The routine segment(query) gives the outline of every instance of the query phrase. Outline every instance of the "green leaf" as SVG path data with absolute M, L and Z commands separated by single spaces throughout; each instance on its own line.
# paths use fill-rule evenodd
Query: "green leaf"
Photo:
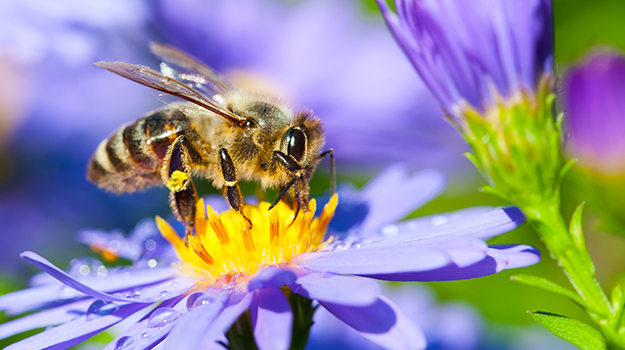
M 507 200 L 507 196 L 501 191 L 489 185 L 485 185 L 481 187 L 480 186 L 479 191 L 497 196 L 505 200 Z
M 582 202 L 576 209 L 571 219 L 569 230 L 572 236 L 573 240 L 575 246 L 581 254 L 586 264 L 590 267 L 590 271 L 594 274 L 595 270 L 595 266 L 590 257 L 587 250 L 582 226 L 582 219 L 584 204 L 586 203 Z
M 590 307 L 576 294 L 572 291 L 546 279 L 535 276 L 522 274 L 520 275 L 515 275 L 510 277 L 511 280 L 523 283 L 528 285 L 546 290 L 551 292 L 556 293 L 563 295 L 567 297 L 585 309 Z
M 574 345 L 583 350 L 607 350 L 605 339 L 600 332 L 580 321 L 563 316 L 551 313 L 539 311 L 529 311 L 530 315 L 539 323 L 555 335 L 564 340 Z

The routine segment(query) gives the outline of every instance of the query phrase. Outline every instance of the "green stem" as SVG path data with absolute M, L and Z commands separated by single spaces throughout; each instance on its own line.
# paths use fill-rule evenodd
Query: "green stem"
M 541 206 L 534 205 L 531 209 L 524 210 L 529 225 L 533 227 L 545 244 L 551 256 L 562 269 L 579 296 L 586 302 L 588 314 L 599 326 L 609 342 L 616 348 L 625 349 L 625 338 L 617 333 L 618 322 L 615 310 L 595 277 L 593 264 L 585 256 L 586 252 L 577 247 L 565 222 L 560 213 L 559 199 L 554 203 L 547 203 Z

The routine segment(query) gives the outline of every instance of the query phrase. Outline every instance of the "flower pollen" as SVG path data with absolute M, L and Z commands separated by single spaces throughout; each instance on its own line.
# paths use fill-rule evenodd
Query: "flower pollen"
M 236 275 L 252 275 L 264 266 L 281 264 L 300 254 L 318 250 L 328 244 L 331 240 L 323 241 L 329 223 L 333 216 L 338 202 L 338 197 L 335 193 L 318 218 L 314 218 L 317 203 L 313 198 L 309 203 L 307 212 L 300 212 L 296 218 L 295 211 L 283 202 L 279 202 L 273 209 L 269 210 L 270 202 L 261 202 L 258 206 L 244 205 L 243 212 L 252 223 L 251 229 L 241 214 L 233 210 L 219 214 L 201 200 L 197 204 L 195 223 L 195 233 L 183 240 L 169 224 L 160 217 L 155 218 L 161 233 L 174 247 L 180 258 L 179 266 L 182 271 L 192 275 L 200 281 L 209 284 L 214 284 L 220 277 Z

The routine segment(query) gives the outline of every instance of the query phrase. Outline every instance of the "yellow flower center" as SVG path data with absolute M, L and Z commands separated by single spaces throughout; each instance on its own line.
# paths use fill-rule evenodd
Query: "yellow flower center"
M 195 235 L 187 236 L 186 240 L 181 239 L 172 227 L 160 217 L 156 218 L 160 232 L 175 248 L 180 258 L 179 266 L 184 272 L 192 275 L 201 282 L 212 284 L 221 277 L 235 274 L 251 275 L 264 266 L 281 264 L 287 262 L 296 255 L 321 249 L 332 240 L 323 241 L 327 227 L 334 214 L 338 201 L 338 197 L 335 193 L 318 218 L 314 218 L 316 203 L 314 199 L 309 202 L 309 212 L 301 212 L 296 216 L 294 210 L 281 201 L 271 211 L 269 202 L 262 202 L 257 206 L 245 205 L 243 211 L 245 215 L 252 223 L 251 229 L 241 214 L 233 210 L 218 214 L 209 206 L 204 204 L 202 200 L 198 201 L 195 221 Z

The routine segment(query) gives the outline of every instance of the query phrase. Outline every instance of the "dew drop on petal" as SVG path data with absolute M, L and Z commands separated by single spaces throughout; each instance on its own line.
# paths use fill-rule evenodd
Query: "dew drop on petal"
M 344 250 L 348 248 L 348 246 L 346 242 L 342 241 L 337 241 L 332 248 L 332 250 L 336 251 L 339 250 Z
M 448 220 L 446 217 L 442 216 L 434 216 L 431 220 L 432 227 L 433 226 L 439 226 L 444 224 L 448 222 Z
M 130 278 L 131 275 L 130 272 L 125 272 L 124 274 L 124 278 Z
M 155 310 L 150 316 L 147 325 L 148 328 L 160 328 L 165 326 L 173 322 L 178 319 L 182 315 L 177 311 L 168 307 L 164 307 Z
M 382 228 L 382 234 L 385 236 L 393 236 L 398 234 L 399 233 L 399 229 L 397 226 L 393 225 L 388 225 Z
M 145 332 L 144 331 L 141 335 L 141 338 L 144 339 L 149 337 L 149 333 Z
M 148 266 L 151 268 L 153 268 L 157 266 L 157 261 L 154 259 L 150 259 L 148 262 Z
M 91 321 L 100 317 L 108 315 L 116 311 L 118 308 L 117 304 L 107 301 L 101 299 L 97 299 L 91 304 L 87 310 L 86 315 L 87 321 Z
M 106 277 L 106 276 L 108 272 L 105 266 L 104 265 L 97 267 L 97 273 L 98 277 Z
M 353 241 L 350 245 L 350 249 L 358 249 L 362 247 L 362 242 L 360 240 L 357 240 Z
M 146 250 L 151 251 L 155 249 L 157 244 L 156 243 L 153 239 L 147 239 L 149 240 L 145 241 L 144 245 L 146 249 Z
M 134 291 L 132 292 L 127 296 L 130 298 L 137 299 L 141 297 L 141 293 L 138 291 Z
M 177 281 L 173 281 L 171 284 L 172 287 L 174 287 L 178 286 L 179 283 Z
M 131 345 L 135 342 L 135 339 L 131 336 L 124 336 L 120 338 L 119 338 L 115 346 L 115 350 L 119 350 L 124 349 Z
M 214 301 L 214 298 L 205 293 L 199 292 L 197 292 L 192 294 L 188 297 L 187 302 L 186 304 L 189 311 L 195 308 L 196 307 L 203 305 L 208 304 Z
M 158 294 L 162 297 L 163 297 L 167 295 L 168 293 L 169 295 L 169 291 L 165 290 L 163 290 Z

